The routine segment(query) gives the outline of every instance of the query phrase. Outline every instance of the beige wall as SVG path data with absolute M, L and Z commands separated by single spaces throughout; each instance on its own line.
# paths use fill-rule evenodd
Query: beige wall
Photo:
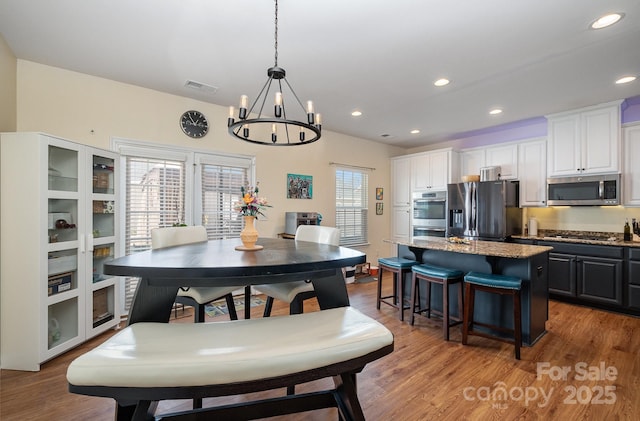
M 370 172 L 370 205 L 369 234 L 370 246 L 362 248 L 372 263 L 380 256 L 389 254 L 393 248 L 382 240 L 390 237 L 390 194 L 389 157 L 402 154 L 402 150 L 383 144 L 325 131 L 320 141 L 306 146 L 294 147 L 274 147 L 255 145 L 240 141 L 228 135 L 226 126 L 227 108 L 211 104 L 22 60 L 18 60 L 17 90 L 18 94 L 17 117 L 17 131 L 39 131 L 109 150 L 113 137 L 195 148 L 203 150 L 242 154 L 256 157 L 257 177 L 261 192 L 274 207 L 267 210 L 268 219 L 257 222 L 261 235 L 275 236 L 284 230 L 284 213 L 288 211 L 317 211 L 323 214 L 325 225 L 334 225 L 334 169 L 329 162 L 377 168 Z M 195 109 L 204 113 L 212 126 L 209 133 L 202 139 L 194 140 L 183 135 L 178 123 L 180 115 L 188 109 Z M 313 175 L 313 200 L 286 199 L 286 173 Z M 383 187 L 385 211 L 382 216 L 375 215 L 375 187 Z
M 17 62 L 16 58 L 2 36 L 0 34 L 0 132 L 5 131 L 16 131 L 16 72 Z

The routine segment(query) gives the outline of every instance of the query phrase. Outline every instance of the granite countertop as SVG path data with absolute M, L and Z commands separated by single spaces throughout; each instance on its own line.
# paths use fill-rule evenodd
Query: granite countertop
M 439 237 L 420 237 L 420 239 L 413 239 L 409 241 L 384 240 L 391 243 L 431 250 L 435 250 L 467 254 L 498 257 L 522 259 L 526 259 L 544 252 L 552 251 L 552 247 L 544 246 L 527 245 L 511 243 L 489 241 L 471 240 L 466 243 L 454 243 L 445 238 Z
M 640 241 L 623 241 L 623 235 L 619 233 L 595 232 L 581 231 L 538 230 L 538 236 L 513 236 L 514 239 L 526 239 L 540 241 L 550 241 L 570 243 L 580 244 L 599 245 L 626 247 L 636 247 L 640 248 Z

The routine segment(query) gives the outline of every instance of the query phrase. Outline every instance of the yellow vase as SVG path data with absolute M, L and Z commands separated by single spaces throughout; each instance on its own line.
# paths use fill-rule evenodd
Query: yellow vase
M 249 250 L 257 249 L 258 248 L 263 248 L 255 244 L 258 239 L 259 234 L 255 227 L 255 216 L 244 216 L 244 227 L 240 234 L 240 237 L 244 247 L 244 249 Z

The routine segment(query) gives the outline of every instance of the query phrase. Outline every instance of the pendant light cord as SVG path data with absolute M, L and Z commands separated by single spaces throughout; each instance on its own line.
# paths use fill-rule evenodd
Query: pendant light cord
M 275 0 L 275 32 L 274 37 L 275 41 L 274 45 L 275 49 L 275 65 L 277 68 L 278 64 L 278 2 L 279 1 Z

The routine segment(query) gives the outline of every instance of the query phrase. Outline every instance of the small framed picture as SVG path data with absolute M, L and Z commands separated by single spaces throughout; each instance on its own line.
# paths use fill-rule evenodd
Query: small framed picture
M 287 174 L 287 199 L 312 199 L 313 195 L 313 177 L 309 175 L 291 174 Z
M 376 205 L 376 215 L 383 215 L 383 203 L 381 202 L 377 202 Z
M 383 200 L 383 188 L 381 187 L 377 187 L 376 190 L 376 200 Z

